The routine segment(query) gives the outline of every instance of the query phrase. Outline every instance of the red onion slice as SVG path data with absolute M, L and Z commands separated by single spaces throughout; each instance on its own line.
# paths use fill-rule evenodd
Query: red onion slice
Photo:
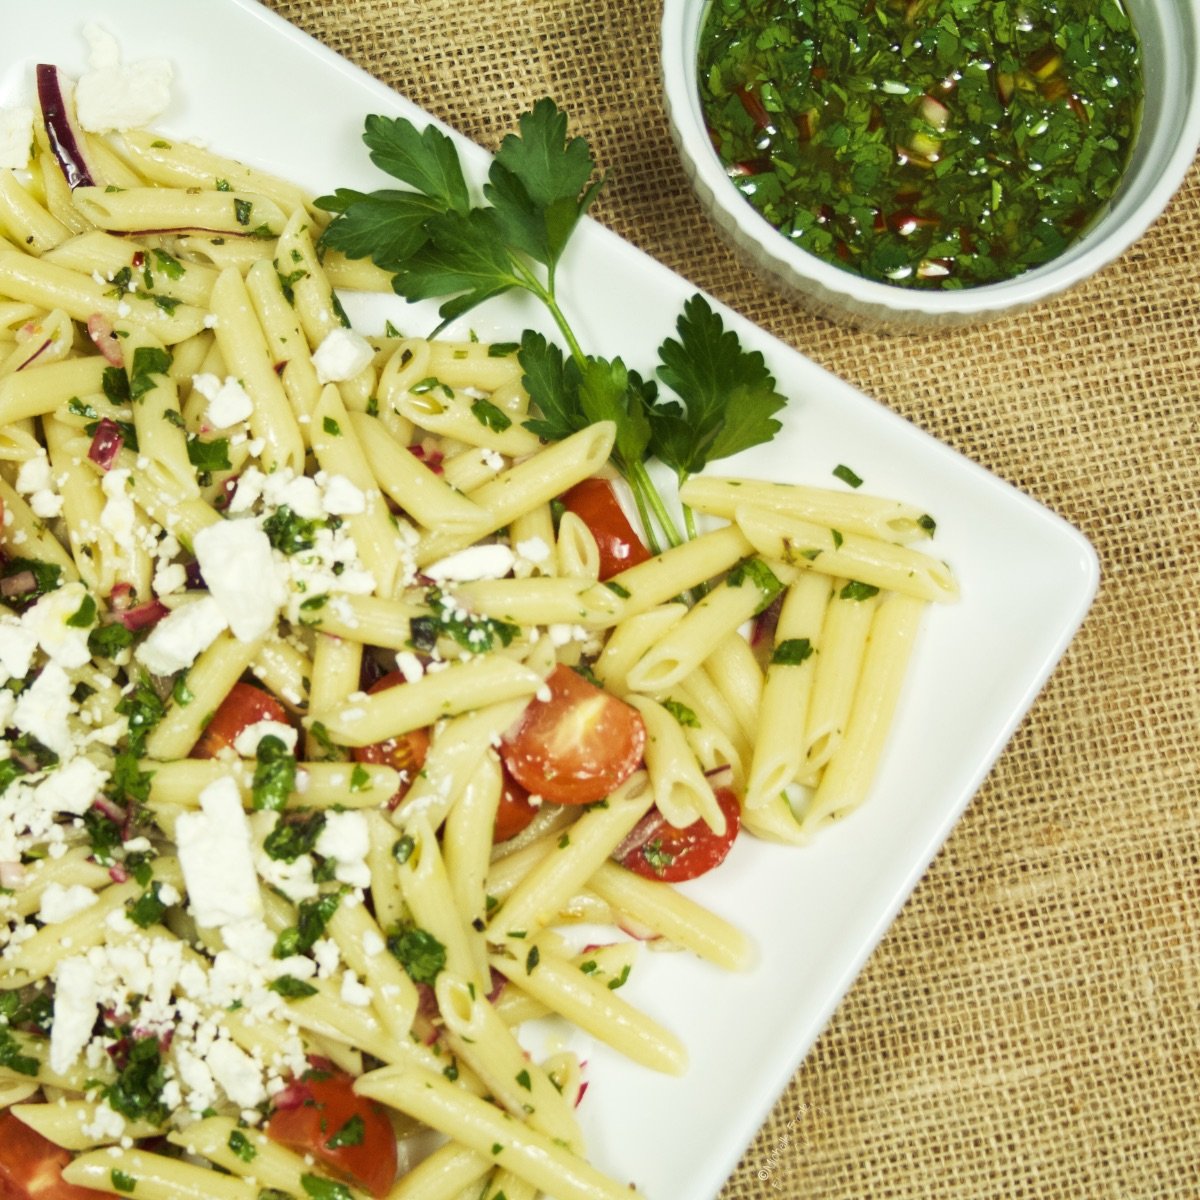
M 7 598 L 14 596 L 36 591 L 38 586 L 36 575 L 32 570 L 24 570 L 0 580 L 0 596 Z
M 76 127 L 71 98 L 71 84 L 54 65 L 38 63 L 36 70 L 38 99 L 52 153 L 62 170 L 67 183 L 72 190 L 80 186 L 95 186 L 96 179 L 84 154 L 82 132 Z
M 110 364 L 117 367 L 124 367 L 122 347 L 116 337 L 112 323 L 102 313 L 94 313 L 87 319 L 87 332 L 89 337 Z
M 124 437 L 120 429 L 114 421 L 106 417 L 98 423 L 87 457 L 106 471 L 110 469 L 124 444 Z
M 159 600 L 155 599 L 113 614 L 114 620 L 123 625 L 133 633 L 155 625 L 171 611 Z

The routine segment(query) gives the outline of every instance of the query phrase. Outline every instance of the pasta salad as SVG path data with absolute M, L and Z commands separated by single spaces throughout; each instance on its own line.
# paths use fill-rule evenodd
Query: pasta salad
M 20 1196 L 47 1170 L 58 1195 L 293 1197 L 619 1197 L 630 1189 L 590 1166 L 575 1111 L 586 1087 L 580 1060 L 566 1050 L 535 1061 L 513 1030 L 552 1013 L 653 1071 L 684 1072 L 686 1047 L 621 995 L 640 941 L 681 949 L 731 971 L 751 964 L 749 938 L 669 885 L 717 867 L 740 835 L 798 843 L 866 798 L 924 606 L 957 596 L 949 568 L 916 548 L 935 528 L 919 508 L 861 493 L 681 471 L 680 501 L 709 526 L 675 538 L 632 527 L 621 498 L 649 506 L 627 439 L 627 415 L 572 421 L 533 400 L 532 347 L 352 329 L 338 292 L 392 292 L 394 270 L 330 237 L 329 212 L 287 181 L 136 126 L 112 134 L 87 129 L 70 79 L 41 66 L 30 163 L 0 171 L 0 682 L 0 1181 Z M 679 341 L 716 320 L 699 297 L 684 315 Z M 582 950 L 563 934 L 575 922 L 611 931 Z M 333 205 L 344 234 L 354 197 Z

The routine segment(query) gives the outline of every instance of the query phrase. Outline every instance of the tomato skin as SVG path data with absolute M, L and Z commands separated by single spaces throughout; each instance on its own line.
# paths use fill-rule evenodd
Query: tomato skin
M 0 1200 L 93 1200 L 106 1194 L 68 1183 L 61 1178 L 61 1171 L 75 1156 L 46 1139 L 10 1112 L 0 1113 Z
M 379 1103 L 354 1093 L 352 1076 L 322 1065 L 306 1072 L 289 1090 L 294 1101 L 298 1091 L 304 1096 L 293 1107 L 278 1109 L 267 1119 L 266 1134 L 274 1141 L 301 1154 L 311 1154 L 329 1170 L 378 1198 L 386 1194 L 394 1183 L 398 1168 L 397 1138 L 387 1112 Z M 336 1144 L 343 1130 L 345 1144 Z
M 235 684 L 205 728 L 200 738 L 192 750 L 190 757 L 202 759 L 215 758 L 224 748 L 232 749 L 237 738 L 245 729 L 261 721 L 272 721 L 287 724 L 290 718 L 281 703 L 262 689 L 240 682 Z
M 501 757 L 513 778 L 530 792 L 555 803 L 581 805 L 604 799 L 632 774 L 643 759 L 646 737 L 644 722 L 636 710 L 617 697 L 593 685 L 570 668 L 560 663 L 545 681 L 550 698 L 531 701 L 516 731 L 501 743 Z
M 352 749 L 352 755 L 357 762 L 388 765 L 401 773 L 400 785 L 391 802 L 393 809 L 407 792 L 423 767 L 430 743 L 430 736 L 427 729 L 417 729 L 398 735 L 383 742 Z M 402 673 L 397 670 L 384 675 L 367 690 L 369 695 L 397 686 L 402 686 L 407 682 Z
M 646 823 L 636 831 L 636 845 L 620 854 L 616 860 L 625 868 L 647 879 L 673 883 L 697 878 L 716 867 L 725 859 L 740 829 L 740 806 L 734 791 L 720 787 L 715 794 L 727 822 L 724 834 L 715 834 L 702 819 L 682 829 L 669 825 L 657 810 L 653 810 Z
M 512 777 L 506 767 L 503 771 L 503 786 L 494 824 L 493 842 L 498 843 L 508 840 L 524 830 L 532 821 L 538 810 L 530 802 L 528 791 Z
M 651 556 L 624 513 L 609 482 L 599 478 L 589 478 L 574 486 L 560 498 L 566 509 L 582 519 L 595 539 L 600 555 L 599 580 L 604 581 L 632 566 L 648 560 Z

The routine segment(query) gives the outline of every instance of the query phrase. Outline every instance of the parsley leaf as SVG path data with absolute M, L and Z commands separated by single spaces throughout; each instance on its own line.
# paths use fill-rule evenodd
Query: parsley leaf
M 261 738 L 256 748 L 256 764 L 252 785 L 252 805 L 255 810 L 280 810 L 285 807 L 289 796 L 296 786 L 296 760 L 282 739 L 271 733 Z
M 388 949 L 404 968 L 412 980 L 417 983 L 433 984 L 446 963 L 446 949 L 433 935 L 422 929 L 411 925 L 403 925 L 394 930 L 387 939 Z
M 679 396 L 683 404 L 666 403 L 651 410 L 650 418 L 654 433 L 653 452 L 683 478 L 704 468 L 706 464 L 771 440 L 782 426 L 774 417 L 787 400 L 775 390 L 775 382 L 759 352 L 744 350 L 735 332 L 724 329 L 722 318 L 697 294 L 687 301 L 677 322 L 678 340 L 667 338 L 659 348 L 659 378 Z

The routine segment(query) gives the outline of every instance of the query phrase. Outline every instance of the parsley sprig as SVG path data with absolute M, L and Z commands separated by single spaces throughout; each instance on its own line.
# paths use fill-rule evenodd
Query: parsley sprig
M 375 165 L 406 186 L 366 192 L 342 188 L 315 201 L 335 216 L 323 235 L 323 244 L 356 258 L 368 257 L 393 275 L 393 290 L 410 301 L 440 299 L 438 330 L 488 299 L 513 291 L 526 291 L 545 306 L 562 336 L 567 352 L 537 332 L 525 330 L 518 353 L 526 387 L 539 414 L 525 424 L 542 439 L 559 440 L 601 419 L 616 423 L 613 463 L 630 484 L 652 550 L 660 549 L 659 530 L 672 546 L 684 540 L 646 465 L 654 457 L 674 471 L 680 483 L 710 462 L 770 440 L 781 427 L 774 415 L 786 404 L 760 353 L 748 351 L 699 294 L 687 300 L 672 336 L 660 345 L 657 378 L 675 394 L 660 398 L 658 384 L 621 361 L 586 354 L 557 298 L 557 272 L 571 235 L 605 186 L 585 138 L 568 136 L 568 117 L 547 97 L 518 119 L 519 132 L 505 137 L 491 164 L 480 205 L 474 202 L 453 140 L 432 125 L 420 130 L 408 119 L 368 115 L 363 137 Z M 684 507 L 685 533 L 695 537 L 694 516 Z

